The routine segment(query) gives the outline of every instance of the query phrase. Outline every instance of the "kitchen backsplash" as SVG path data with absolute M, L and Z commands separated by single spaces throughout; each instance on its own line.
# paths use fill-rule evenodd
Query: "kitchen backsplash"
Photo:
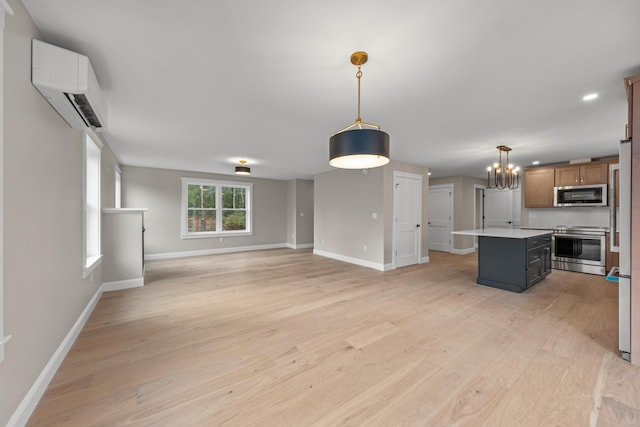
M 610 227 L 610 209 L 607 207 L 576 207 L 578 208 L 566 207 L 568 208 L 528 209 L 524 216 L 528 216 L 528 224 L 524 224 L 521 226 L 542 227 L 552 227 L 556 225 L 593 226 Z M 527 217 L 523 218 L 523 222 L 527 221 Z

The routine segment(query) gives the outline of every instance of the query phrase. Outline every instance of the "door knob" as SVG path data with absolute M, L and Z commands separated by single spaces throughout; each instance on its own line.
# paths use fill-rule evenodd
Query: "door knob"
M 417 224 L 416 227 L 419 228 L 420 226 L 420 224 Z

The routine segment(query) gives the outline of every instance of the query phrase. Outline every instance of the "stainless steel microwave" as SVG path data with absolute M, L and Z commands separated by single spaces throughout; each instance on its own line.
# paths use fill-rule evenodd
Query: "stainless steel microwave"
M 564 186 L 558 187 L 554 187 L 554 206 L 559 207 L 594 207 L 607 206 L 607 184 L 598 184 L 596 185 Z

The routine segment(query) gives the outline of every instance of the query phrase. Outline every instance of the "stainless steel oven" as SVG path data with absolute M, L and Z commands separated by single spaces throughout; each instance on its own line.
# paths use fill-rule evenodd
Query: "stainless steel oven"
M 567 270 L 593 274 L 606 275 L 606 261 L 605 257 L 606 251 L 606 236 L 607 229 L 603 227 L 575 226 L 556 226 L 552 238 L 552 267 L 556 269 Z

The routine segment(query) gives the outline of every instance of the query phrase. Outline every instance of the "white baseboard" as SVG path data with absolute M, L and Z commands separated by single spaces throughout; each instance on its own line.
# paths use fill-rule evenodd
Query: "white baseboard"
M 187 251 L 153 254 L 149 254 L 144 256 L 145 261 L 162 260 L 167 259 L 191 257 L 198 256 L 219 254 L 240 252 L 262 250 L 285 248 L 288 247 L 286 243 L 281 243 L 277 244 L 261 245 L 224 248 L 191 251 Z
M 385 271 L 386 265 L 373 262 L 356 258 L 346 256 L 330 252 L 314 249 L 313 252 L 314 254 L 330 258 L 349 263 L 358 265 L 369 268 L 375 269 L 381 271 Z
M 451 253 L 460 255 L 464 255 L 474 253 L 476 249 L 474 248 L 466 248 L 464 249 L 453 249 L 452 248 Z
M 286 247 L 288 248 L 297 250 L 298 249 L 302 249 L 313 248 L 314 246 L 314 244 L 313 243 L 305 244 L 297 244 L 287 243 Z
M 430 261 L 430 260 L 429 256 L 425 256 L 421 258 L 420 263 L 429 263 Z
M 100 286 L 50 359 L 25 396 L 8 422 L 6 427 L 16 427 L 25 425 L 59 367 L 81 331 L 100 298 L 103 292 L 103 286 Z
M 115 291 L 119 290 L 135 288 L 144 286 L 144 277 L 139 278 L 117 281 L 110 282 L 106 282 L 102 284 L 102 291 L 105 292 Z

